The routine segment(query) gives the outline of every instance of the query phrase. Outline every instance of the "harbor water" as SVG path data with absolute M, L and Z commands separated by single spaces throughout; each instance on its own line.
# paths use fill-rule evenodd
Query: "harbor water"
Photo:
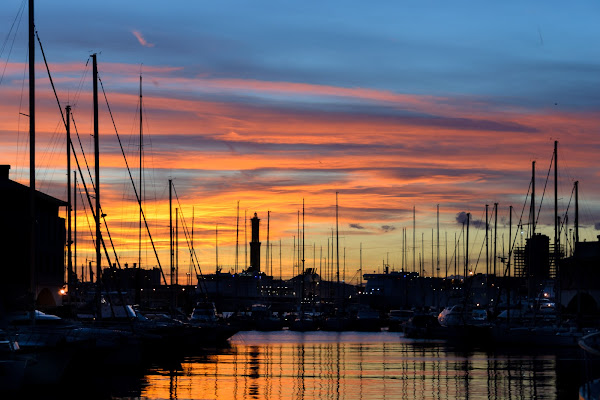
M 366 333 L 348 332 L 280 332 L 240 332 L 231 339 L 229 347 L 210 350 L 197 355 L 150 365 L 138 371 L 100 371 L 61 386 L 60 393 L 46 393 L 47 398 L 76 398 L 137 399 L 254 399 L 258 400 L 309 399 L 378 399 L 576 399 L 578 387 L 586 380 L 582 351 L 574 348 L 564 351 L 554 349 L 497 351 L 449 348 L 442 342 L 408 340 L 393 332 Z

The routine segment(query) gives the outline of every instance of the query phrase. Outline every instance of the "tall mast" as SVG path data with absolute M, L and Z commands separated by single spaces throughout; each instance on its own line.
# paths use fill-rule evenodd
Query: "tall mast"
M 138 268 L 141 268 L 141 252 L 142 242 L 142 212 L 143 190 L 143 122 L 142 83 L 142 76 L 140 73 L 139 82 L 139 101 L 140 105 L 139 116 L 139 193 L 139 204 L 140 208 L 139 215 L 139 225 L 138 252 Z
M 507 286 L 507 322 L 510 323 L 510 284 L 510 278 L 511 274 L 510 271 L 510 267 L 512 251 L 513 246 L 512 245 L 512 219 L 513 207 L 512 204 L 509 208 L 509 250 L 508 254 L 507 267 L 506 266 L 508 278 L 507 282 L 509 283 Z
M 468 275 L 468 270 L 469 262 L 468 258 L 469 256 L 469 233 L 470 217 L 470 213 L 467 213 L 466 237 L 465 258 L 465 279 Z
M 74 228 L 73 243 L 73 263 L 75 270 L 75 274 L 77 267 L 77 194 L 76 196 L 77 180 L 76 171 L 73 171 L 73 224 Z M 82 282 L 83 280 L 83 272 L 82 274 Z
M 173 180 L 169 179 L 169 220 L 170 242 L 169 250 L 170 252 L 170 281 L 171 287 L 174 283 L 174 276 L 173 243 L 173 232 L 172 209 L 172 181 Z
M 238 268 L 238 264 L 239 246 L 239 199 L 237 203 L 236 223 L 236 243 L 235 270 L 237 273 Z
M 460 246 L 458 241 L 457 240 L 457 235 L 455 231 L 455 241 L 454 239 L 455 246 L 454 244 L 456 254 L 454 258 L 454 275 L 455 279 L 458 275 L 457 274 L 457 270 Z M 464 221 L 463 223 L 463 228 L 464 226 Z
M 96 243 L 96 272 L 97 290 L 98 296 L 100 293 L 100 283 L 102 270 L 101 267 L 101 248 L 100 209 L 100 185 L 99 142 L 98 109 L 98 75 L 96 54 L 92 54 L 93 68 L 93 114 L 95 161 L 95 189 L 96 193 L 95 206 Z
M 575 223 L 574 221 L 575 227 L 575 236 L 574 247 L 576 251 L 577 243 L 579 243 L 579 212 L 578 191 L 578 181 L 575 181 L 574 185 L 575 191 Z
M 415 206 L 413 206 L 413 264 L 413 272 L 416 272 L 415 261 L 416 263 L 416 217 Z
M 191 248 L 190 256 L 189 277 L 189 283 L 187 282 L 185 283 L 191 285 L 192 283 L 192 266 L 194 261 L 193 257 L 195 253 L 194 246 L 194 233 L 195 211 L 195 207 L 193 206 L 191 230 L 191 238 L 190 242 Z
M 486 282 L 487 282 L 490 271 L 489 273 L 489 215 L 488 217 L 489 206 L 487 203 L 485 206 L 485 213 L 486 217 L 485 226 L 486 231 L 485 236 L 486 258 Z
M 179 208 L 175 208 L 175 226 L 176 224 L 175 231 L 175 284 L 178 285 L 178 265 L 179 267 L 178 260 L 179 256 L 178 241 L 178 228 L 179 212 Z
M 496 276 L 497 272 L 496 268 L 497 258 L 497 231 L 498 209 L 498 203 L 494 203 L 494 233 L 493 254 L 494 258 L 493 263 L 493 267 L 494 279 Z
M 71 108 L 68 104 L 65 109 L 66 113 L 67 156 L 67 221 L 68 229 L 67 242 L 68 246 L 67 265 L 67 283 L 69 286 L 69 290 L 72 290 L 71 285 L 73 280 L 72 243 L 72 223 L 71 219 L 72 209 L 71 186 L 71 161 L 70 144 L 71 140 L 70 137 L 70 116 Z
M 448 255 L 447 236 L 447 231 L 445 231 L 445 273 L 444 278 L 447 279 L 448 275 Z
M 305 272 L 305 210 L 304 197 L 302 207 L 303 207 L 302 212 L 302 262 L 302 274 L 306 273 Z
M 296 257 L 297 262 L 296 263 L 298 271 L 298 274 L 300 274 L 300 212 L 301 211 L 297 210 L 297 246 L 298 244 L 297 259 Z
M 245 266 L 247 269 L 248 265 L 248 252 L 247 229 L 247 210 L 245 210 L 244 213 L 244 232 L 245 240 L 244 238 L 245 244 Z M 237 274 L 238 273 L 238 269 L 234 272 Z
M 28 44 L 29 50 L 29 128 L 30 158 L 29 166 L 30 171 L 30 188 L 29 192 L 30 212 L 29 240 L 30 244 L 29 259 L 30 287 L 31 295 L 31 306 L 35 309 L 35 303 L 37 287 L 35 268 L 35 256 L 36 252 L 35 233 L 35 191 L 36 187 L 35 174 L 35 112 L 35 37 L 34 14 L 34 0 L 29 0 L 29 4 L 28 8 L 29 14 L 29 40 Z M 32 319 L 34 314 L 32 312 Z
M 532 186 L 531 207 L 531 237 L 534 237 L 535 233 L 536 226 L 535 215 L 535 161 L 533 161 L 532 164 Z
M 439 231 L 439 203 L 437 206 L 437 261 L 436 268 L 438 278 L 440 274 L 440 251 L 439 246 L 440 242 Z
M 362 241 L 360 244 L 360 278 L 360 287 L 362 288 L 363 269 L 362 266 Z
M 340 280 L 339 271 L 339 235 L 338 214 L 338 192 L 336 192 L 336 256 L 337 262 L 336 260 L 337 269 L 336 278 L 337 276 L 338 291 L 339 289 L 339 284 Z
M 301 290 L 301 307 L 303 310 L 303 303 L 305 299 L 305 291 L 306 293 L 305 284 L 306 284 L 305 279 L 306 279 L 305 274 L 305 244 L 304 227 L 305 229 L 304 220 L 304 199 L 303 197 L 302 210 L 302 258 L 301 260 L 302 264 L 301 283 L 302 281 Z
M 512 253 L 513 246 L 512 245 L 512 218 L 513 208 L 512 204 L 509 208 L 509 248 L 507 265 L 508 275 L 510 278 L 510 265 Z
M 401 267 L 403 272 L 406 272 L 405 267 L 405 229 L 403 226 L 402 231 L 402 242 L 401 261 Z M 362 242 L 361 245 L 362 247 Z
M 219 270 L 218 251 L 218 224 L 217 222 L 215 229 L 215 249 L 216 265 L 215 269 L 217 273 Z
M 558 141 L 555 141 L 554 144 L 554 253 L 555 265 L 557 272 L 557 278 L 558 276 L 558 272 L 560 252 L 559 240 L 558 229 L 558 184 L 558 155 L 557 151 Z
M 420 261 L 421 259 L 420 266 L 420 275 L 423 276 L 425 275 L 425 257 L 424 238 L 424 232 L 422 232 L 421 254 Z
M 269 259 L 270 253 L 269 249 L 270 241 L 269 243 L 270 237 L 270 211 L 267 211 L 268 215 L 267 224 L 267 239 L 266 254 L 266 258 L 265 273 L 269 274 Z M 271 274 L 272 276 L 272 272 L 271 270 Z
M 431 264 L 432 270 L 432 277 L 435 277 L 435 272 L 434 253 L 434 229 L 432 229 L 432 235 L 431 252 L 431 256 L 432 266 Z

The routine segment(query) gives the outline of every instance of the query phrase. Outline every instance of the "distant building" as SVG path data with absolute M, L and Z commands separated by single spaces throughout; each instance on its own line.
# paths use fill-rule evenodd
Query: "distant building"
M 364 278 L 367 282 L 362 296 L 367 299 L 372 307 L 383 309 L 408 309 L 414 307 L 420 308 L 429 307 L 437 307 L 448 304 L 449 299 L 452 294 L 452 280 L 445 280 L 441 278 L 421 277 L 415 272 L 401 272 L 394 271 L 384 274 L 365 274 Z
M 118 268 L 114 265 L 109 268 L 104 268 L 102 276 L 102 282 L 105 286 L 107 290 L 116 290 L 116 291 L 140 289 L 150 289 L 159 287 L 161 284 L 161 274 L 159 268 L 146 269 L 138 268 L 134 262 L 133 268 L 129 268 L 127 263 L 123 268 Z
M 259 237 L 259 226 L 260 220 L 257 216 L 257 214 L 255 211 L 254 216 L 251 220 L 251 224 L 252 230 L 250 246 L 250 265 L 247 271 L 251 273 L 256 272 L 260 273 L 260 251 L 261 243 Z
M 35 252 L 35 299 L 38 307 L 53 307 L 61 304 L 61 296 L 59 292 L 65 283 L 65 271 L 64 256 L 66 232 L 64 219 L 59 217 L 59 207 L 68 205 L 63 201 L 37 191 L 35 195 L 35 249 L 30 249 L 30 188 L 9 179 L 10 165 L 0 165 L 0 237 L 0 247 L 2 276 L 0 280 L 0 306 L 8 310 L 29 308 L 31 300 L 29 295 L 32 281 L 29 262 L 31 250 Z

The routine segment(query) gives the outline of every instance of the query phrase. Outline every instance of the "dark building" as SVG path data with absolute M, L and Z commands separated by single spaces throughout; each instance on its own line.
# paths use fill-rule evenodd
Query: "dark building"
M 129 268 L 128 264 L 124 264 L 124 268 L 117 268 L 114 264 L 112 267 L 103 269 L 102 282 L 108 290 L 117 291 L 127 290 L 126 291 L 157 288 L 161 285 L 161 274 L 159 268 L 146 269 L 138 268 L 134 262 L 133 268 Z
M 515 249 L 514 253 L 515 277 L 519 278 L 523 278 L 527 286 L 526 290 L 529 297 L 535 297 L 541 292 L 548 281 L 556 277 L 556 264 L 554 250 L 554 245 L 550 243 L 550 238 L 546 235 L 540 234 L 536 234 L 527 240 L 525 246 Z
M 259 237 L 259 226 L 260 218 L 259 220 L 255 211 L 254 216 L 251 220 L 252 232 L 250 246 L 250 265 L 247 272 L 260 272 L 260 251 L 261 243 Z
M 62 302 L 59 292 L 65 283 L 64 253 L 66 232 L 64 219 L 58 216 L 59 207 L 66 206 L 65 202 L 38 191 L 35 194 L 35 249 L 30 249 L 30 188 L 9 179 L 10 165 L 0 165 L 0 209 L 2 225 L 0 229 L 0 247 L 2 275 L 0 282 L 0 307 L 9 310 L 28 308 L 31 302 L 30 296 L 32 281 L 35 282 L 35 298 L 38 306 L 42 308 L 56 306 Z M 30 271 L 30 255 L 32 250 L 35 255 L 35 264 L 33 281 Z
M 561 260 L 560 269 L 559 296 L 558 300 L 562 306 L 566 308 L 566 313 L 577 314 L 599 314 L 600 308 L 600 235 L 598 241 L 588 242 L 579 242 L 575 244 L 575 250 L 573 256 Z
M 416 272 L 401 272 L 394 271 L 384 274 L 365 274 L 364 278 L 367 282 L 364 290 L 363 297 L 372 307 L 382 309 L 408 309 L 412 307 L 422 308 L 427 307 L 436 307 L 449 303 L 450 297 L 453 293 L 452 280 L 445 280 L 441 278 L 421 277 Z

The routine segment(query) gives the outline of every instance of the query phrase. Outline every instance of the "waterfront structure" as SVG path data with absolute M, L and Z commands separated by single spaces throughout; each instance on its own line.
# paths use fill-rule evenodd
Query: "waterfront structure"
M 8 310 L 29 308 L 32 299 L 27 298 L 33 284 L 36 307 L 45 308 L 61 305 L 61 290 L 65 283 L 64 253 L 66 236 L 65 219 L 59 216 L 59 207 L 67 206 L 65 202 L 36 190 L 35 195 L 35 249 L 30 249 L 28 238 L 29 225 L 28 220 L 30 201 L 29 194 L 30 188 L 15 181 L 9 179 L 10 165 L 0 165 L 0 207 L 3 225 L 0 231 L 0 254 L 2 254 L 3 276 L 0 282 L 0 305 Z M 31 276 L 28 256 L 29 252 L 35 252 L 34 277 Z
M 600 302 L 600 234 L 597 241 L 589 242 L 579 242 L 575 244 L 575 248 L 573 256 L 563 259 L 560 266 L 559 292 L 558 299 L 559 304 L 566 309 L 567 313 L 582 315 L 598 314 Z
M 454 290 L 459 290 L 460 286 L 460 280 L 447 279 L 427 277 L 421 277 L 417 272 L 404 272 L 393 271 L 385 274 L 365 274 L 363 278 L 367 281 L 363 295 L 368 300 L 372 307 L 383 309 L 409 309 L 413 307 L 421 308 L 438 307 L 447 305 Z
M 247 272 L 256 272 L 260 273 L 260 251 L 261 243 L 259 237 L 259 226 L 260 220 L 257 216 L 256 211 L 253 218 L 251 219 L 252 233 L 250 245 L 250 265 Z

